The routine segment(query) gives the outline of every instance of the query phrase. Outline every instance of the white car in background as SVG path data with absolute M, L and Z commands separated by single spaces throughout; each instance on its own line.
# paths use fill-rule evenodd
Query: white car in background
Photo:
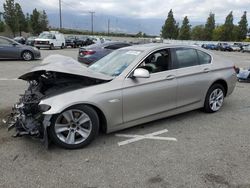
M 231 45 L 232 50 L 235 51 L 239 51 L 237 52 L 241 51 L 241 48 L 237 45 Z
M 243 47 L 242 52 L 250 52 L 250 45 L 246 45 L 244 46 Z
M 93 42 L 93 43 L 97 44 L 101 44 L 105 42 L 106 41 L 105 38 L 99 37 L 90 37 L 90 38 Z
M 63 49 L 65 46 L 66 42 L 63 34 L 58 32 L 59 31 L 50 31 L 48 32 L 42 32 L 39 36 L 39 37 L 35 39 L 35 41 L 34 46 L 38 48 L 38 49 L 42 48 L 46 48 L 53 49 L 57 47 Z

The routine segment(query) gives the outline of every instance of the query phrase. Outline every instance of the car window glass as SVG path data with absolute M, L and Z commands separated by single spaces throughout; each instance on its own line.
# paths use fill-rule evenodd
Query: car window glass
M 0 45 L 7 46 L 11 45 L 13 43 L 11 41 L 1 38 L 0 39 Z
M 197 54 L 195 49 L 183 48 L 179 48 L 181 49 L 176 49 L 176 56 L 178 63 L 178 68 L 182 68 L 187 67 L 198 65 L 198 61 Z
M 208 56 L 208 54 L 203 52 L 199 50 L 197 50 L 198 55 L 199 59 L 199 63 L 202 64 L 207 64 L 211 63 L 211 58 L 209 54 Z
M 108 49 L 114 50 L 119 48 L 118 47 L 115 43 L 114 45 L 109 45 L 103 48 Z
M 170 54 L 169 50 L 165 49 L 164 50 L 160 50 L 149 55 L 138 67 L 139 68 L 143 68 L 149 71 L 150 74 L 170 70 L 170 62 L 171 62 L 170 58 Z
M 122 44 L 117 44 L 109 45 L 103 48 L 108 49 L 115 50 L 121 48 L 126 47 L 131 45 L 127 44 L 123 43 L 125 44 L 120 43 Z
M 94 71 L 105 74 L 111 76 L 118 76 L 134 61 L 141 52 L 142 51 L 132 50 L 116 50 L 93 64 L 90 66 L 88 68 Z

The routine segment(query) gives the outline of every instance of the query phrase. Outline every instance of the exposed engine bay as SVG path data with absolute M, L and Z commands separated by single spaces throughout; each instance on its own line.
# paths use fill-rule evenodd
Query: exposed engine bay
M 43 124 L 44 118 L 43 112 L 48 110 L 49 106 L 39 106 L 41 99 L 69 91 L 74 90 L 92 85 L 103 83 L 103 81 L 89 78 L 84 78 L 79 76 L 61 73 L 53 72 L 40 72 L 36 74 L 35 79 L 33 75 L 33 80 L 28 81 L 29 83 L 29 87 L 21 97 L 19 101 L 13 108 L 13 112 L 8 119 L 9 129 L 14 128 L 16 129 L 16 136 L 28 135 L 33 136 L 39 138 L 44 138 L 44 128 Z
M 79 63 L 70 58 L 63 56 L 55 55 L 44 60 L 46 62 L 53 60 L 53 64 L 49 66 L 49 63 L 42 65 L 23 75 L 18 79 L 22 79 L 30 83 L 27 89 L 14 106 L 11 113 L 7 119 L 8 129 L 15 128 L 16 132 L 15 137 L 19 136 L 28 135 L 42 140 L 47 142 L 47 132 L 46 130 L 49 125 L 48 119 L 49 121 L 50 117 L 48 115 L 44 115 L 43 112 L 50 110 L 50 106 L 44 105 L 39 105 L 41 100 L 47 98 L 67 92 L 94 85 L 100 84 L 109 81 L 108 79 L 101 79 L 99 75 L 91 72 L 84 67 Z M 59 72 L 55 71 L 55 69 L 59 69 Z M 61 71 L 64 67 L 65 71 Z M 64 64 L 66 60 L 67 64 Z

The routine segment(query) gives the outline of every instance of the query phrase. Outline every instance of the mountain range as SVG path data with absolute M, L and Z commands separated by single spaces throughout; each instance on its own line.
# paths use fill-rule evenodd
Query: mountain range
M 108 32 L 108 19 L 110 23 L 110 32 L 117 32 L 124 33 L 135 34 L 141 31 L 149 35 L 160 35 L 161 29 L 165 21 L 164 19 L 150 18 L 146 19 L 126 17 L 117 17 L 110 15 L 98 14 L 94 14 L 93 21 L 94 31 L 103 31 Z M 62 22 L 63 28 L 67 28 L 83 30 L 91 30 L 91 15 L 88 13 L 79 14 L 69 13 L 63 13 L 62 16 Z M 50 26 L 55 27 L 59 27 L 59 14 L 51 13 L 48 16 Z M 190 23 L 194 26 L 203 23 L 199 23 Z M 177 22 L 181 22 L 177 20 Z

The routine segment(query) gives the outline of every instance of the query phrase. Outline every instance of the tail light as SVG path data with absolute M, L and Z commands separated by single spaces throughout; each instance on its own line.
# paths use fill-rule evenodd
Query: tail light
M 90 50 L 86 50 L 84 51 L 80 51 L 79 54 L 83 56 L 87 55 L 91 55 L 96 53 L 96 51 Z
M 240 69 L 234 65 L 234 67 L 233 67 L 236 73 L 238 74 Z

